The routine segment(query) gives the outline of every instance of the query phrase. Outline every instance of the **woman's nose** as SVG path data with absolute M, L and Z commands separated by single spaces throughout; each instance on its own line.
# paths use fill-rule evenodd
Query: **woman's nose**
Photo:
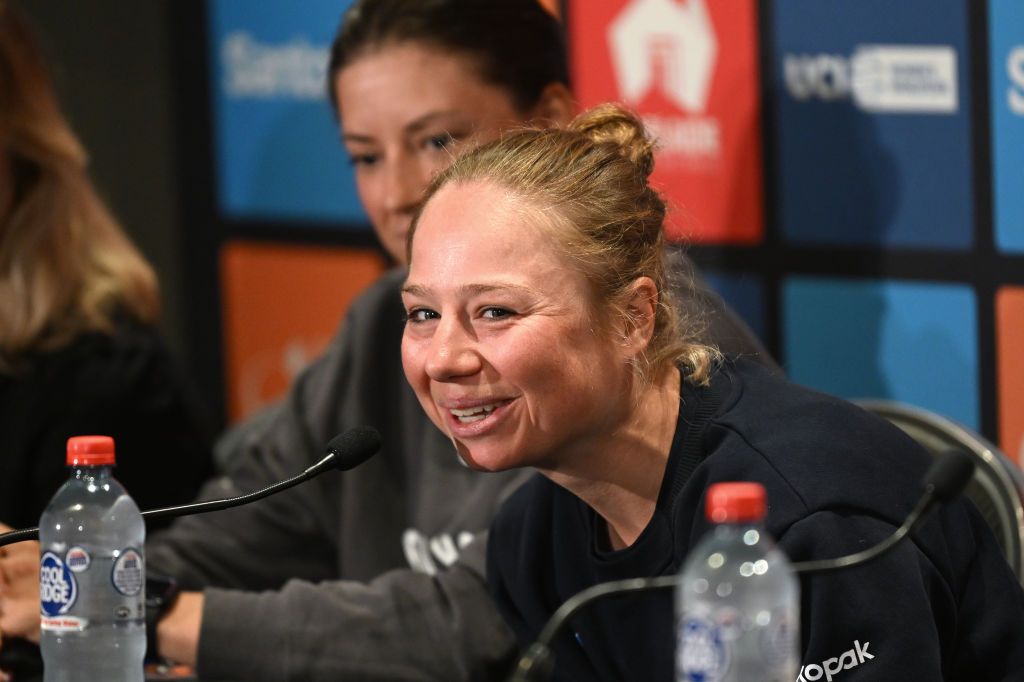
M 480 371 L 482 364 L 474 336 L 464 323 L 459 320 L 443 319 L 432 338 L 425 367 L 428 376 L 434 381 L 448 381 L 460 377 L 470 376 Z
M 385 196 L 385 206 L 388 211 L 395 213 L 411 214 L 416 208 L 421 200 L 426 183 L 420 176 L 420 170 L 415 160 L 403 155 L 389 165 L 386 179 Z

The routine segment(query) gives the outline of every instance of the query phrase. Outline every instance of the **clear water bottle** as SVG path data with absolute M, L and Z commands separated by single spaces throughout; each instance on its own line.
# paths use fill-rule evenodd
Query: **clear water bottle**
M 706 514 L 715 526 L 694 548 L 683 567 L 681 584 L 677 591 L 677 681 L 682 682 L 793 682 L 797 675 L 799 662 L 799 585 L 787 559 L 762 527 L 766 509 L 764 487 L 755 483 L 722 483 L 710 486 L 706 498 Z
M 105 436 L 81 436 L 68 440 L 67 463 L 72 471 L 70 478 L 57 492 L 40 518 L 40 548 L 41 643 L 45 682 L 144 682 L 143 662 L 146 646 L 144 607 L 144 522 L 137 506 L 110 472 L 115 462 L 113 439 Z

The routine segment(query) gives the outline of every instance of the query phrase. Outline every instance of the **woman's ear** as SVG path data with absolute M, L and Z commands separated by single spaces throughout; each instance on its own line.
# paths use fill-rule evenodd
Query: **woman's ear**
M 533 121 L 554 127 L 564 127 L 571 121 L 575 113 L 575 101 L 567 86 L 559 82 L 552 82 L 547 85 L 542 92 L 537 102 L 531 110 L 529 118 Z
M 654 281 L 649 277 L 644 276 L 636 279 L 630 286 L 623 309 L 626 313 L 623 332 L 624 348 L 632 359 L 645 351 L 654 335 L 655 323 L 659 297 L 658 289 Z

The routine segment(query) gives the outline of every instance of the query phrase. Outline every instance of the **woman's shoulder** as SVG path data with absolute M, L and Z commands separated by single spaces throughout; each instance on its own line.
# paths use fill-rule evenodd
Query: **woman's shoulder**
M 808 514 L 835 508 L 860 509 L 889 521 L 899 521 L 905 513 L 904 504 L 917 498 L 922 477 L 932 458 L 917 442 L 888 422 L 847 401 L 802 387 L 750 362 L 728 369 L 731 381 L 740 382 L 736 400 L 712 420 L 707 439 L 714 444 L 709 462 L 715 469 L 735 478 L 747 471 L 757 472 L 778 488 L 776 493 L 792 500 L 795 514 L 801 508 Z
M 54 350 L 35 353 L 29 358 L 26 371 L 20 380 L 26 391 L 39 395 L 42 405 L 74 407 L 75 413 L 114 409 L 132 413 L 153 409 L 163 410 L 166 405 L 188 404 L 198 415 L 202 410 L 194 388 L 188 379 L 184 368 L 164 340 L 157 327 L 126 317 L 118 317 L 112 329 L 106 332 L 97 331 L 80 334 L 68 343 Z

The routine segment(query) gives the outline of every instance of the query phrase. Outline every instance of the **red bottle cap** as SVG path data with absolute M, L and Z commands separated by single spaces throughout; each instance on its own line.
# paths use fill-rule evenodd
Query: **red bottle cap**
M 759 521 L 764 518 L 766 510 L 766 495 L 764 487 L 760 483 L 746 482 L 726 482 L 712 485 L 707 492 L 706 501 L 706 514 L 708 519 L 715 523 Z
M 67 446 L 67 457 L 66 462 L 68 466 L 102 466 L 115 464 L 115 451 L 113 438 L 106 436 L 76 436 L 68 439 Z

